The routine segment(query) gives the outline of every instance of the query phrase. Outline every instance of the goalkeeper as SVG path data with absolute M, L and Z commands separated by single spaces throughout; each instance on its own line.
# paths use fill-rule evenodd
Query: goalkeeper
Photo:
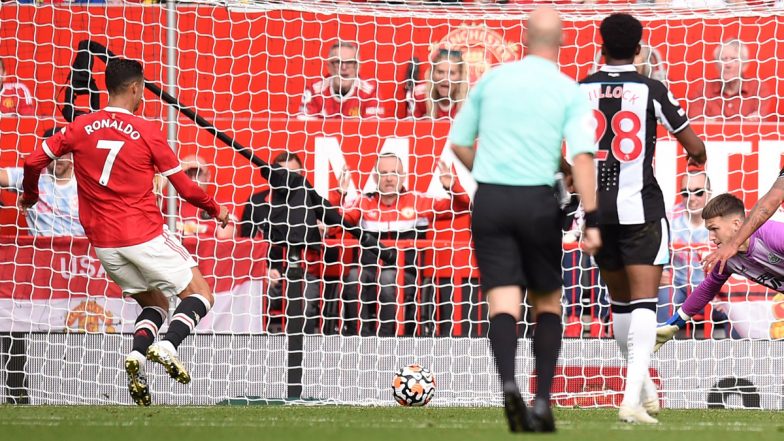
M 771 221 L 767 221 L 749 237 L 737 247 L 738 253 L 728 258 L 723 268 L 715 267 L 698 286 L 669 320 L 657 330 L 657 341 L 654 351 L 658 350 L 663 344 L 672 339 L 677 332 L 684 327 L 692 316 L 702 311 L 705 307 L 719 292 L 731 274 L 741 275 L 757 283 L 779 292 L 784 292 L 784 224 Z M 709 232 L 709 238 L 721 249 L 735 237 L 745 221 L 745 208 L 742 201 L 733 195 L 726 193 L 720 195 L 708 202 L 703 211 L 702 217 Z

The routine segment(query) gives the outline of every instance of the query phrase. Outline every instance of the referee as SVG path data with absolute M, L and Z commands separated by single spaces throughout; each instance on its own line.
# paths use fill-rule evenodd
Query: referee
M 528 20 L 525 41 L 529 54 L 521 61 L 502 65 L 487 73 L 473 88 L 452 126 L 449 138 L 456 155 L 472 172 L 479 185 L 475 196 L 472 223 L 472 233 L 480 274 L 481 288 L 489 299 L 490 343 L 503 386 L 505 411 L 511 431 L 555 431 L 555 426 L 550 404 L 550 391 L 562 338 L 561 311 L 561 258 L 562 250 L 561 213 L 554 191 L 555 175 L 559 168 L 564 138 L 572 156 L 574 185 L 581 197 L 586 214 L 583 250 L 592 254 L 600 245 L 596 214 L 595 173 L 593 154 L 596 150 L 592 113 L 588 99 L 573 80 L 559 72 L 557 62 L 562 36 L 562 24 L 557 12 L 549 8 L 539 8 L 532 12 Z M 527 411 L 515 381 L 515 358 L 517 346 L 516 324 L 520 319 L 524 288 L 535 311 L 536 325 L 532 348 L 536 359 L 537 385 L 536 400 L 530 416 Z M 479 149 L 472 147 L 478 136 Z

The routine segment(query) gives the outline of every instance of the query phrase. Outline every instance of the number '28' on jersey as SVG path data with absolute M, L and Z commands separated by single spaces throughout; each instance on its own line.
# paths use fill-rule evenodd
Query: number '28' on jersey
M 633 65 L 603 66 L 601 70 L 583 79 L 580 86 L 587 95 L 592 106 L 596 124 L 597 154 L 597 181 L 600 223 L 605 224 L 620 224 L 629 225 L 655 221 L 665 217 L 665 210 L 663 196 L 652 167 L 656 143 L 657 121 L 674 134 L 686 128 L 689 122 L 685 112 L 663 83 L 638 74 Z

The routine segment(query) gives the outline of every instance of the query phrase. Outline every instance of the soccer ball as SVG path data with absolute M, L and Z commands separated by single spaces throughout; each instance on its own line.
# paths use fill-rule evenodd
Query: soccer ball
M 417 364 L 412 364 L 398 370 L 395 374 L 392 383 L 394 400 L 403 406 L 425 406 L 432 398 L 435 391 L 435 380 L 431 372 Z

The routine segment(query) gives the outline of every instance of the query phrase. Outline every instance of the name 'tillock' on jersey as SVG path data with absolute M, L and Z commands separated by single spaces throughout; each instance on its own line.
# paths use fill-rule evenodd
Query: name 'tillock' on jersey
M 662 192 L 655 177 L 652 166 L 657 136 L 657 121 L 674 134 L 686 128 L 689 122 L 685 112 L 663 83 L 638 74 L 633 65 L 603 66 L 600 71 L 583 79 L 580 86 L 587 95 L 592 106 L 596 123 L 597 155 L 597 180 L 600 223 L 631 225 L 654 221 L 665 217 L 665 208 Z

